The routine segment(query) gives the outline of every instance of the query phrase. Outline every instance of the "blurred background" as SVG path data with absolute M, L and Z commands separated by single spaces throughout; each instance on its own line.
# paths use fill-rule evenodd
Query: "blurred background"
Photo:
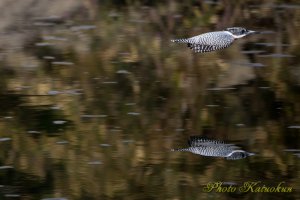
M 159 1 L 151 0 L 0 0 L 0 199 L 22 199 L 29 200 L 53 198 L 78 200 L 101 199 L 232 199 L 299 199 L 300 149 L 300 61 L 298 57 L 300 53 L 300 3 L 295 0 L 220 1 L 208 0 L 175 0 Z M 264 34 L 250 36 L 237 41 L 229 48 L 212 53 L 196 54 L 184 45 L 171 43 L 170 39 L 194 36 L 206 32 L 225 29 L 233 26 L 240 26 L 253 30 L 263 31 Z M 188 136 L 197 135 L 236 144 L 258 155 L 235 161 L 201 156 L 185 152 L 171 152 L 171 149 L 186 147 Z M 240 185 L 247 181 L 260 181 L 269 187 L 283 181 L 295 190 L 291 193 L 204 193 L 203 188 L 208 182 L 222 181 L 228 184 Z

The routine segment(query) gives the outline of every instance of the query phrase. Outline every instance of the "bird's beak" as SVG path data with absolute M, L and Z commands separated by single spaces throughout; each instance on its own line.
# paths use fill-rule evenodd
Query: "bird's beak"
M 257 31 L 248 30 L 248 34 L 259 34 L 261 32 Z
M 252 156 L 256 155 L 256 153 L 248 153 L 248 156 Z

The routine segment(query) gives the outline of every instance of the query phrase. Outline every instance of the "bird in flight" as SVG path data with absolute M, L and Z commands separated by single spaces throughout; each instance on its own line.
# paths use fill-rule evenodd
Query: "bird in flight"
M 226 30 L 221 31 L 217 31 L 205 33 L 190 38 L 182 39 L 175 39 L 171 40 L 172 42 L 179 43 L 187 43 L 187 46 L 195 52 L 197 53 L 201 53 L 214 51 L 226 48 L 230 46 L 233 42 L 235 40 L 251 34 L 258 33 L 260 33 L 258 31 L 248 30 L 242 27 L 233 27 L 229 28 L 224 29 Z

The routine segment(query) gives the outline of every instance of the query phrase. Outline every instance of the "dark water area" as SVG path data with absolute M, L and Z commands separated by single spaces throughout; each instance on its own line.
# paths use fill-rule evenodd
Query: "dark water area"
M 63 1 L 1 0 L 0 5 L 0 111 L 0 199 L 44 200 L 141 199 L 300 199 L 300 120 L 300 27 L 300 5 L 298 1 L 176 1 L 91 1 L 69 0 Z M 235 41 L 230 47 L 219 51 L 202 54 L 193 52 L 184 45 L 170 43 L 171 39 L 188 37 L 233 26 L 240 26 L 262 32 Z M 235 160 L 218 157 L 202 156 L 188 152 L 171 150 L 189 147 L 188 141 L 191 136 L 223 141 L 255 155 Z M 281 186 L 293 190 L 276 192 L 245 190 L 245 184 L 257 183 L 260 189 Z M 225 187 L 237 188 L 230 192 Z M 217 187 L 210 191 L 209 186 Z

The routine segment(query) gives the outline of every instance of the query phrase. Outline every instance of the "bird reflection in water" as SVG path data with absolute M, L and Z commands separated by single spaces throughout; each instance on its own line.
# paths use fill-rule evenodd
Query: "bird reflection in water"
M 186 151 L 190 152 L 204 156 L 218 157 L 222 157 L 227 159 L 230 160 L 236 160 L 245 158 L 256 154 L 248 152 L 242 150 L 237 146 L 233 144 L 228 144 L 222 141 L 206 139 L 204 139 L 198 136 L 191 136 L 188 141 L 188 143 L 189 147 L 185 148 L 176 149 L 172 149 L 172 151 Z

